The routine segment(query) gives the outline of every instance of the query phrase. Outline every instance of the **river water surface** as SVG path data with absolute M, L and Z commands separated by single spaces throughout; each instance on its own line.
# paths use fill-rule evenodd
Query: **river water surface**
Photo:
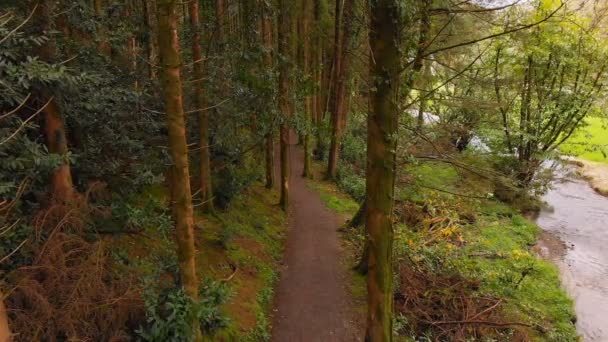
M 565 177 L 560 181 L 556 182 L 553 187 L 544 197 L 548 205 L 547 209 L 543 210 L 537 218 L 537 224 L 552 235 L 562 240 L 566 247 L 560 258 L 555 260 L 560 269 L 563 283 L 566 288 L 575 301 L 575 308 L 577 315 L 577 328 L 586 341 L 608 341 L 608 199 L 596 193 L 584 180 L 580 180 L 570 177 Z

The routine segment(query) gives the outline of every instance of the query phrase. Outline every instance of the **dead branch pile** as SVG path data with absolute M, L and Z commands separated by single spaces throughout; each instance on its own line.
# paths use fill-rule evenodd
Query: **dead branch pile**
M 429 333 L 433 336 L 434 341 L 462 341 L 479 338 L 494 337 L 498 340 L 521 341 L 529 341 L 529 325 L 518 322 L 506 321 L 501 310 L 504 301 L 499 298 L 485 297 L 475 293 L 479 285 L 477 281 L 466 279 L 456 275 L 447 276 L 434 274 L 412 268 L 411 265 L 402 265 L 399 270 L 400 285 L 395 294 L 395 311 L 406 319 L 407 324 L 403 328 L 405 332 L 413 332 L 418 336 L 424 336 Z
M 31 265 L 23 267 L 10 273 L 8 278 L 12 288 L 6 293 L 10 322 L 16 341 L 52 341 L 67 340 L 90 341 L 120 341 L 128 339 L 128 332 L 141 321 L 143 314 L 143 304 L 137 282 L 133 275 L 117 272 L 102 241 L 88 242 L 76 232 L 83 221 L 78 210 L 51 207 L 36 219 L 36 235 L 32 243 L 35 251 Z

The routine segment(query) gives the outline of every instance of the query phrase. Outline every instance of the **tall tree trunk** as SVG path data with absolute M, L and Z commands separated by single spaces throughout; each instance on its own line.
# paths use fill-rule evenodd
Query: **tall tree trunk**
M 53 200 L 59 202 L 69 202 L 73 200 L 75 193 L 68 156 L 68 143 L 64 118 L 56 101 L 50 91 L 44 90 L 41 98 L 48 103 L 43 111 L 44 115 L 44 122 L 43 129 L 46 140 L 48 151 L 53 154 L 57 154 L 61 156 L 62 160 L 61 164 L 52 173 L 50 193 Z M 45 31 L 53 31 L 53 19 L 54 1 L 50 0 L 44 0 L 38 8 L 37 19 L 40 23 L 40 27 Z M 56 48 L 53 40 L 50 40 L 40 48 L 40 55 L 43 60 L 50 62 L 54 62 L 56 52 Z
M 4 297 L 1 292 L 0 294 L 0 342 L 11 342 L 12 340 L 12 336 L 10 328 L 8 322 L 8 317 L 6 308 L 3 301 Z
M 204 91 L 203 79 L 204 75 L 203 67 L 204 63 L 201 43 L 202 39 L 201 34 L 201 27 L 199 9 L 199 5 L 197 1 L 189 1 L 189 14 L 192 39 L 191 43 L 195 83 L 193 83 L 195 96 L 194 101 L 195 107 L 198 111 L 199 137 L 199 146 L 200 186 L 199 190 L 204 210 L 209 212 L 213 211 L 213 199 L 211 175 L 211 168 L 209 142 L 209 119 L 207 110 L 205 110 L 207 103 Z
M 156 12 L 156 7 L 155 0 L 142 0 L 142 4 L 144 9 L 145 21 L 145 25 L 148 32 L 147 49 L 148 75 L 150 79 L 156 79 L 156 66 L 158 58 L 157 39 L 156 41 L 157 33 L 157 27 L 155 22 Z
M 314 70 L 315 76 L 314 112 L 314 116 L 316 139 L 314 150 L 315 159 L 322 160 L 324 149 L 322 138 L 322 126 L 325 109 L 325 101 L 324 94 L 327 87 L 324 78 L 327 69 L 324 57 L 325 57 L 325 41 L 323 38 L 322 27 L 322 21 L 324 6 L 323 0 L 314 0 L 314 11 L 315 29 L 314 46 L 315 60 L 314 62 L 316 66 Z
M 331 111 L 331 125 L 332 129 L 330 149 L 329 152 L 327 172 L 327 176 L 332 179 L 336 177 L 337 169 L 337 147 L 335 133 L 333 128 L 337 126 L 337 118 L 335 110 L 338 100 L 338 91 L 337 87 L 340 74 L 342 58 L 342 46 L 341 42 L 342 38 L 342 10 L 343 0 L 335 0 L 334 25 L 334 36 L 333 59 L 332 72 L 330 81 L 329 96 L 329 102 L 328 106 Z
M 302 27 L 301 31 L 302 39 L 302 53 L 303 57 L 302 64 L 303 73 L 305 77 L 312 79 L 312 76 L 310 72 L 311 67 L 310 54 L 310 46 L 311 42 L 310 35 L 311 8 L 310 3 L 311 0 L 302 0 Z M 304 160 L 303 177 L 312 177 L 311 168 L 311 141 L 310 130 L 314 123 L 313 106 L 314 98 L 307 94 L 307 95 L 304 99 L 304 109 L 306 118 L 308 125 L 304 134 Z
M 371 91 L 371 110 L 368 117 L 366 194 L 366 226 L 369 244 L 367 285 L 368 299 L 367 326 L 365 340 L 371 342 L 392 341 L 393 299 L 393 263 L 392 252 L 393 238 L 392 215 L 394 200 L 394 189 L 397 134 L 398 122 L 398 102 L 400 83 L 399 77 L 401 66 L 401 50 L 399 45 L 401 41 L 402 19 L 401 6 L 397 0 L 378 0 L 371 2 L 371 25 L 369 37 L 373 59 L 371 68 L 373 84 Z
M 417 124 L 419 130 L 424 126 L 424 113 L 426 109 L 427 97 L 428 93 L 424 89 L 426 88 L 428 80 L 431 76 L 430 71 L 431 61 L 426 61 L 421 57 L 423 52 L 427 49 L 428 45 L 431 26 L 430 10 L 432 4 L 432 0 L 422 0 L 419 2 L 420 12 L 420 28 L 418 45 L 417 60 L 418 61 L 414 68 L 415 70 L 419 70 L 424 67 L 424 71 L 419 83 L 421 86 L 418 118 L 418 122 Z
M 216 29 L 216 35 L 217 41 L 220 46 L 223 46 L 225 37 L 226 24 L 225 11 L 224 0 L 215 0 Z
M 107 40 L 105 24 L 103 23 L 104 15 L 104 7 L 103 0 L 94 0 L 94 12 L 96 17 L 98 21 L 97 40 L 98 40 L 97 45 L 99 51 L 104 55 L 109 56 L 111 53 L 111 49 Z
M 181 80 L 181 66 L 177 6 L 177 0 L 157 0 L 158 30 L 159 51 L 162 69 L 162 85 L 166 111 L 170 153 L 173 164 L 172 189 L 175 220 L 175 230 L 181 282 L 186 294 L 192 298 L 198 298 L 198 280 L 196 275 L 195 260 L 196 256 L 193 227 L 193 215 L 186 135 L 186 127 L 183 106 L 183 96 Z M 195 332 L 200 336 L 200 331 Z
M 273 66 L 273 58 L 272 54 L 273 48 L 273 29 L 271 12 L 269 6 L 264 0 L 258 5 L 263 7 L 261 20 L 262 32 L 262 38 L 265 50 L 264 58 L 266 67 L 272 70 Z M 271 189 L 275 186 L 275 177 L 274 173 L 275 169 L 274 162 L 274 130 L 273 123 L 270 123 L 270 127 L 268 133 L 266 134 L 265 141 L 266 188 Z
M 353 27 L 355 4 L 355 0 L 345 0 L 344 7 L 344 12 L 342 20 L 343 24 L 343 30 L 341 40 L 342 47 L 340 50 L 339 63 L 336 64 L 339 66 L 334 88 L 335 95 L 334 105 L 332 109 L 332 130 L 328 166 L 328 175 L 332 178 L 336 177 L 342 135 L 346 125 L 346 118 L 348 110 L 348 102 L 347 85 L 350 73 L 351 51 L 351 46 L 354 33 Z
M 290 146 L 290 134 L 289 121 L 292 115 L 291 95 L 290 88 L 291 84 L 290 79 L 291 66 L 293 54 L 293 38 L 292 13 L 292 0 L 279 0 L 278 49 L 278 53 L 280 57 L 279 70 L 279 109 L 283 115 L 283 119 L 280 126 L 280 139 L 281 189 L 280 204 L 283 210 L 287 211 L 289 204 L 289 200 Z
M 127 55 L 125 59 L 128 63 L 130 69 L 133 74 L 134 80 L 134 89 L 139 89 L 139 83 L 137 77 L 137 43 L 135 35 L 135 32 L 131 32 L 131 34 L 127 40 Z M 126 0 L 125 15 L 128 21 L 133 21 L 133 17 L 134 7 L 133 0 Z

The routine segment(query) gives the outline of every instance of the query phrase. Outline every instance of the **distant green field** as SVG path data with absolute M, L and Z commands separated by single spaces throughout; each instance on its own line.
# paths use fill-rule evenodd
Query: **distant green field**
M 587 160 L 608 163 L 608 120 L 596 117 L 592 117 L 585 120 L 589 125 L 581 130 L 560 147 L 560 150 L 565 153 Z

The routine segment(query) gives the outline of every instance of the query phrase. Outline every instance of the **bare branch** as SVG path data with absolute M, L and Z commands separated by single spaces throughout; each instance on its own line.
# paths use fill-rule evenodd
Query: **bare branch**
M 0 40 L 0 44 L 4 43 L 8 38 L 16 32 L 28 22 L 30 21 L 33 16 L 38 6 L 38 4 L 36 4 L 31 12 L 25 20 L 11 31 L 4 37 L 1 39 Z

